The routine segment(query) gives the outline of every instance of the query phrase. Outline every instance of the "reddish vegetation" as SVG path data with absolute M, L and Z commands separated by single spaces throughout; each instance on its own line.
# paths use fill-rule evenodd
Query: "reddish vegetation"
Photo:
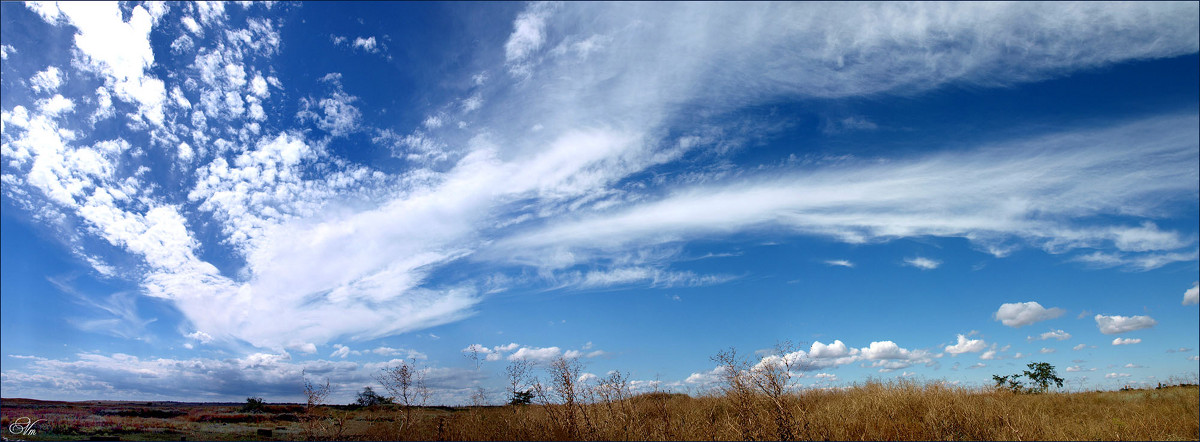
M 362 409 L 322 406 L 268 406 L 260 413 L 241 413 L 238 405 L 125 402 L 51 402 L 4 398 L 0 406 L 4 431 L 18 418 L 42 419 L 33 435 L 5 437 L 32 440 L 80 439 L 98 435 L 114 435 L 126 440 L 177 440 L 181 438 L 211 440 L 272 439 L 407 440 L 777 440 L 782 435 L 801 440 L 1196 440 L 1200 437 L 1200 392 L 1195 385 L 1130 391 L 1029 394 L 951 387 L 936 383 L 871 382 L 840 390 L 791 392 L 777 397 L 757 393 L 741 396 L 732 391 L 700 398 L 660 392 L 629 397 L 627 391 L 611 390 L 603 392 L 575 385 L 576 395 L 567 402 L 561 394 L 547 394 L 535 405 L 491 407 L 429 407 L 379 406 Z

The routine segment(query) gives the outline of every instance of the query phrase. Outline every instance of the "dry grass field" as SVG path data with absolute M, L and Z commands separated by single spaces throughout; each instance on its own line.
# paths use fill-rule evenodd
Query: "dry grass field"
M 928 382 L 892 381 L 860 384 L 839 390 L 812 390 L 780 395 L 723 393 L 700 398 L 659 392 L 626 397 L 622 392 L 589 391 L 570 401 L 546 401 L 530 405 L 478 407 L 406 407 L 394 405 L 359 408 L 336 406 L 270 405 L 260 412 L 243 413 L 237 405 L 110 402 L 69 403 L 3 399 L 0 409 L 7 440 L 75 440 L 113 436 L 126 440 L 677 440 L 1199 440 L 1200 431 L 1200 391 L 1193 385 L 1143 390 L 1031 394 L 985 389 L 969 389 Z M 23 416 L 40 421 L 33 434 L 12 434 L 10 426 Z

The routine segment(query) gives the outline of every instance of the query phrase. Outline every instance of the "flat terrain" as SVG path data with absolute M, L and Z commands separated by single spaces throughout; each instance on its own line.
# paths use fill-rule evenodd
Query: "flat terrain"
M 1200 390 L 1194 385 L 1130 391 L 1024 394 L 904 382 L 873 382 L 835 391 L 807 391 L 786 396 L 781 402 L 764 397 L 709 396 L 696 398 L 678 394 L 656 393 L 587 403 L 489 407 L 375 407 L 364 409 L 269 404 L 262 412 L 242 413 L 240 404 L 206 404 L 163 402 L 56 402 L 21 399 L 0 399 L 3 429 L 7 440 L 288 440 L 702 440 L 1162 440 L 1200 440 Z M 31 432 L 20 433 L 22 418 L 38 422 Z

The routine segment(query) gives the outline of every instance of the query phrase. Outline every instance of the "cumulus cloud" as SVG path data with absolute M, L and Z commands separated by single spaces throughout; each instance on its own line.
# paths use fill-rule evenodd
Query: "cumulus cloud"
M 57 67 L 51 66 L 37 73 L 29 80 L 31 88 L 36 92 L 41 93 L 46 93 L 55 92 L 63 82 L 64 78 L 62 73 Z
M 995 319 L 1001 321 L 1004 325 L 1012 327 L 1020 327 L 1038 322 L 1056 318 L 1065 313 L 1065 309 L 1055 308 L 1046 309 L 1037 302 L 1030 301 L 1021 303 L 1006 303 L 1001 305 L 997 312 L 993 315 Z
M 1094 318 L 1101 333 L 1106 334 L 1116 334 L 1149 328 L 1154 326 L 1158 323 L 1151 317 L 1142 315 L 1126 317 L 1117 315 L 1109 316 L 1097 314 Z
M 313 122 L 316 126 L 334 136 L 344 136 L 358 129 L 361 116 L 361 111 L 353 104 L 358 98 L 345 93 L 339 88 L 328 96 L 319 100 L 306 98 L 301 100 L 301 109 L 296 116 L 302 121 Z
M 377 52 L 375 37 L 372 36 L 367 38 L 358 37 L 354 40 L 353 45 L 355 48 L 359 48 L 364 50 L 368 52 Z
M 878 341 L 872 343 L 867 347 L 860 350 L 861 357 L 866 360 L 872 361 L 869 366 L 874 368 L 878 367 L 880 372 L 888 372 L 905 368 L 918 363 L 928 363 L 932 361 L 932 355 L 925 351 L 904 349 L 891 341 Z
M 986 347 L 986 343 L 982 340 L 976 339 L 972 340 L 967 338 L 966 335 L 960 334 L 957 337 L 957 343 L 955 344 L 946 346 L 944 350 L 952 355 L 955 355 L 965 353 L 982 352 Z
M 1200 303 L 1200 283 L 1194 282 L 1192 287 L 1185 292 L 1182 302 L 1182 306 L 1183 305 L 1195 304 Z
M 855 266 L 854 263 L 847 260 L 828 260 L 824 262 L 831 266 L 843 267 L 852 268 Z
M 103 76 L 119 98 L 138 105 L 139 114 L 156 125 L 161 125 L 164 119 L 163 105 L 166 100 L 166 91 L 163 81 L 146 72 L 154 65 L 154 55 L 150 45 L 149 35 L 154 21 L 147 9 L 139 5 L 132 8 L 129 21 L 124 21 L 118 4 L 101 2 L 60 2 L 62 3 L 29 4 L 51 24 L 58 24 L 60 19 L 73 25 L 78 31 L 74 39 L 78 64 L 88 70 Z
M 1128 345 L 1137 344 L 1141 342 L 1141 338 L 1116 338 L 1112 341 L 1112 345 L 1116 346 L 1117 345 Z

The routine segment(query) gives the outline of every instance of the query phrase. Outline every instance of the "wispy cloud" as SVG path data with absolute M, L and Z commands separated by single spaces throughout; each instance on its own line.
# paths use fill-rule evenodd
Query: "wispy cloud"
M 913 93 L 955 82 L 1003 86 L 1123 61 L 1192 53 L 1196 47 L 1195 4 L 751 4 L 531 4 L 514 19 L 501 64 L 486 71 L 509 72 L 443 103 L 420 114 L 461 118 L 461 125 L 437 118 L 411 131 L 365 127 L 361 99 L 343 89 L 338 74 L 324 77 L 325 93 L 286 103 L 269 66 L 282 38 L 273 21 L 254 17 L 229 25 L 224 2 L 198 4 L 198 19 L 185 20 L 172 50 L 195 74 L 187 78 L 155 77 L 150 38 L 158 12 L 134 5 L 127 22 L 116 4 L 29 3 L 48 23 L 75 25 L 77 66 L 103 80 L 102 89 L 88 88 L 88 100 L 58 96 L 4 110 L 5 190 L 48 219 L 60 219 L 140 260 L 135 277 L 146 295 L 171 301 L 193 329 L 219 342 L 244 342 L 276 351 L 375 338 L 468 318 L 481 300 L 484 282 L 470 278 L 442 280 L 432 276 L 452 264 L 535 274 L 536 284 L 590 288 L 624 284 L 676 287 L 723 283 L 734 278 L 672 268 L 681 254 L 653 252 L 701 238 L 750 232 L 817 236 L 855 244 L 924 236 L 964 238 L 984 248 L 1007 242 L 1069 255 L 1069 259 L 1147 269 L 1194 258 L 1194 239 L 1146 221 L 1169 214 L 1174 202 L 1195 200 L 1197 115 L 1163 115 L 928 154 L 736 175 L 711 174 L 697 180 L 641 180 L 639 174 L 697 152 L 728 152 L 727 126 L 665 136 L 681 105 L 702 103 L 707 113 L 787 97 L 836 97 Z M 378 170 L 330 154 L 330 139 L 364 133 L 418 165 L 409 171 Z M 67 113 L 112 117 L 122 103 L 137 108 L 129 123 L 151 140 L 148 148 L 125 140 L 93 140 Z M 929 356 L 880 341 L 861 351 L 876 367 L 889 370 Z M 195 165 L 194 173 L 157 177 L 134 162 L 152 148 L 172 152 L 179 164 Z M 1015 327 L 1047 318 L 1036 312 L 1002 320 Z M 361 37 L 339 42 L 372 51 L 383 42 Z M 206 256 L 228 248 L 232 263 L 219 267 Z M 869 120 L 842 120 L 843 126 L 865 128 Z M 49 77 L 37 87 L 52 91 Z
M 915 257 L 913 258 L 906 258 L 904 261 L 906 265 L 923 270 L 930 270 L 935 269 L 941 265 L 941 262 L 933 259 L 922 257 Z

